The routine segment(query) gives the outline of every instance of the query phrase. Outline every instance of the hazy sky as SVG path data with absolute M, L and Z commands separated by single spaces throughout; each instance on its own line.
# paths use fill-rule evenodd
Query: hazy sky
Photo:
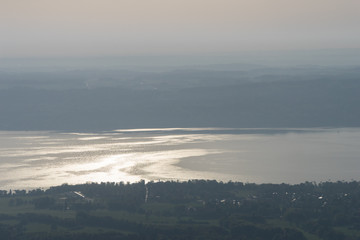
M 217 53 L 250 50 L 275 50 L 331 48 L 360 48 L 360 0 L 0 0 L 0 57 L 98 56 L 109 55 L 145 55 Z

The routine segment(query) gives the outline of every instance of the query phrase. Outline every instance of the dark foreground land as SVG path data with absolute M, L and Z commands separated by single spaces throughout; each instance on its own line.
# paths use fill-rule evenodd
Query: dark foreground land
M 198 180 L 185 182 L 140 182 L 132 184 L 116 183 L 91 183 L 79 185 L 63 185 L 46 190 L 18 191 L 0 191 L 0 238 L 5 240 L 10 239 L 66 239 L 70 240 L 115 239 L 236 239 L 266 240 L 341 239 L 351 240 L 360 238 L 360 182 L 328 182 L 317 184 L 308 182 L 296 185 L 278 184 L 261 184 L 225 183 L 213 181 Z

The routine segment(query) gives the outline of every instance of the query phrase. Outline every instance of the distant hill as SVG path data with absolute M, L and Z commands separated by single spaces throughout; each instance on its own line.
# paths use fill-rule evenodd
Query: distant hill
M 226 65 L 212 65 L 183 69 L 155 72 L 141 72 L 125 70 L 82 70 L 39 72 L 14 72 L 4 71 L 0 72 L 0 130 L 107 130 L 123 128 L 182 127 L 360 127 L 360 67 L 352 66 L 345 67 L 299 66 L 283 68 L 230 64 Z

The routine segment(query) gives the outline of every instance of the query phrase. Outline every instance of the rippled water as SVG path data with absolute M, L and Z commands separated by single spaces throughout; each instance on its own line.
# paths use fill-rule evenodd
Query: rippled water
M 154 180 L 215 179 L 225 181 L 288 183 L 297 183 L 306 181 L 349 180 L 360 180 L 360 129 L 356 128 L 346 129 L 138 129 L 96 133 L 23 132 L 0 131 L 0 189 L 16 189 L 46 187 L 67 183 L 102 182 L 133 182 L 141 179 Z

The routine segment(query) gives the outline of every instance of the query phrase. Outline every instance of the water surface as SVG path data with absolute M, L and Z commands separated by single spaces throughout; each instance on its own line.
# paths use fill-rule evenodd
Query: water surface
M 345 129 L 137 129 L 95 133 L 30 132 L 0 131 L 0 189 L 16 189 L 46 187 L 67 183 L 72 184 L 90 182 L 133 182 L 141 180 L 168 180 L 213 179 L 224 181 L 235 181 L 265 183 L 298 183 L 306 181 L 317 181 L 360 180 L 360 128 L 347 128 Z

